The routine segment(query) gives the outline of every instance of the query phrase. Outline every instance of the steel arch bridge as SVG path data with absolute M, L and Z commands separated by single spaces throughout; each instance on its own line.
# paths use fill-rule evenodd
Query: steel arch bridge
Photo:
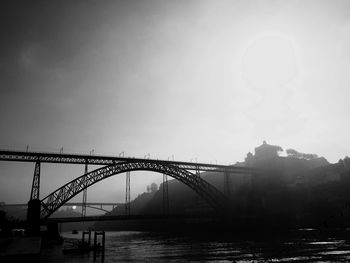
M 117 174 L 133 171 L 151 171 L 165 174 L 182 182 L 188 186 L 198 194 L 202 198 L 207 201 L 209 205 L 219 212 L 223 212 L 227 206 L 227 200 L 226 196 L 210 184 L 201 178 L 200 176 L 169 162 L 162 162 L 146 159 L 145 160 L 139 159 L 138 160 L 130 159 L 129 160 L 105 166 L 85 174 L 69 182 L 53 192 L 41 200 L 41 208 L 40 215 L 41 219 L 46 219 L 64 204 L 83 190 L 100 181 Z

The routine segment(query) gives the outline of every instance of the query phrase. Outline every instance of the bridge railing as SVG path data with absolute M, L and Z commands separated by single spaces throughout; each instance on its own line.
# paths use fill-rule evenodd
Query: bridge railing
M 180 161 L 175 161 L 152 159 L 135 158 L 114 156 L 92 155 L 71 154 L 61 153 L 33 152 L 16 151 L 0 150 L 0 161 L 32 162 L 58 163 L 73 164 L 80 164 L 103 165 L 110 165 L 122 162 L 138 162 L 142 161 L 162 163 L 175 165 L 183 169 L 189 170 L 204 171 L 226 172 L 233 173 L 241 173 L 245 174 L 260 173 L 264 171 L 248 167 L 232 165 L 209 164 L 205 163 L 184 162 Z

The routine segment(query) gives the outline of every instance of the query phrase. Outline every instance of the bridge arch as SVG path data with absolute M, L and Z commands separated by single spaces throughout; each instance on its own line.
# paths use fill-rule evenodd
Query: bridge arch
M 89 208 L 105 212 L 106 213 L 111 211 L 102 208 L 102 206 L 99 206 L 101 207 L 86 204 L 86 208 Z M 82 204 L 75 204 L 75 206 L 80 207 L 82 207 Z
M 222 212 L 226 208 L 227 200 L 223 193 L 222 193 L 213 186 L 199 176 L 175 165 L 160 161 L 148 160 L 136 160 L 134 161 L 130 161 L 120 162 L 97 169 L 81 176 L 69 182 L 56 190 L 41 200 L 41 218 L 46 219 L 51 215 L 65 203 L 85 189 L 98 182 L 114 175 L 130 171 L 151 171 L 165 174 L 178 180 L 190 187 L 193 190 L 211 206 L 216 210 Z

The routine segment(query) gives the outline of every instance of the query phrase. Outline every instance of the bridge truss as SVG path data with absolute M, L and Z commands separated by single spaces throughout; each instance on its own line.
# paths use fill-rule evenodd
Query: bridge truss
M 226 182 L 230 174 L 249 174 L 262 172 L 246 167 L 213 164 L 188 162 L 183 162 L 164 160 L 146 159 L 110 156 L 68 154 L 62 153 L 30 152 L 0 150 L 0 161 L 29 162 L 35 163 L 35 169 L 31 194 L 31 200 L 39 200 L 40 176 L 40 163 L 80 164 L 85 165 L 85 173 L 81 176 L 64 185 L 40 201 L 40 215 L 41 219 L 46 219 L 59 208 L 79 193 L 84 191 L 86 203 L 86 189 L 90 186 L 102 180 L 114 175 L 134 171 L 151 171 L 160 173 L 164 176 L 170 176 L 182 182 L 191 188 L 210 205 L 215 209 L 219 211 L 226 211 L 227 200 L 226 196 L 210 184 L 201 178 L 200 172 L 204 171 L 209 172 L 224 172 Z M 101 165 L 102 167 L 93 171 L 87 172 L 87 165 Z M 224 191 L 228 194 L 228 189 Z M 164 207 L 164 211 L 169 208 Z M 83 203 L 83 210 L 85 208 Z
M 30 162 L 52 163 L 73 164 L 103 165 L 112 165 L 120 162 L 139 161 L 143 161 L 147 160 L 151 162 L 156 162 L 166 164 L 171 164 L 183 169 L 195 171 L 207 171 L 222 172 L 250 174 L 256 170 L 248 167 L 244 167 L 229 165 L 223 165 L 202 163 L 186 162 L 164 160 L 148 159 L 124 157 L 105 156 L 95 155 L 83 155 L 73 154 L 55 153 L 33 152 L 10 151 L 4 150 L 0 150 L 0 161 Z
M 195 174 L 171 164 L 166 164 L 148 160 L 130 161 L 128 162 L 123 162 L 97 169 L 81 176 L 64 185 L 43 199 L 41 201 L 41 218 L 47 218 L 61 206 L 86 188 L 102 180 L 114 175 L 132 171 L 152 171 L 168 175 L 182 182 L 191 188 L 196 192 L 214 208 L 221 211 L 223 210 L 226 203 L 226 198 L 223 193 L 222 193 L 213 186 Z

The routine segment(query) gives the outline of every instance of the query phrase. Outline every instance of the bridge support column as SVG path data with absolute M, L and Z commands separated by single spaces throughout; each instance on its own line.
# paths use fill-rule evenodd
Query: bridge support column
M 83 195 L 82 208 L 82 217 L 85 218 L 86 214 L 86 210 L 87 194 L 87 189 L 86 187 L 83 191 Z M 84 171 L 86 175 L 88 172 L 88 165 L 86 162 L 85 167 L 85 171 Z
M 90 230 L 88 231 L 83 231 L 82 236 L 82 241 L 83 245 L 86 245 L 87 244 L 89 248 L 91 244 L 91 232 Z M 86 243 L 85 240 L 85 235 L 89 236 L 88 237 L 88 241 Z
M 196 168 L 196 175 L 200 177 L 202 177 L 200 175 L 200 171 L 198 165 Z
M 125 215 L 130 215 L 130 172 L 128 172 L 130 171 L 126 172 L 126 189 L 125 206 Z
M 169 211 L 169 202 L 168 185 L 168 179 L 166 174 L 163 174 L 163 213 L 164 215 L 168 215 Z
M 231 189 L 230 176 L 229 172 L 225 171 L 224 174 L 224 192 L 227 197 L 230 198 L 231 194 Z
M 39 198 L 40 188 L 40 163 L 38 160 L 35 165 L 33 180 L 31 191 L 30 200 L 28 203 L 26 225 L 27 235 L 31 236 L 35 236 L 40 234 L 40 218 L 41 202 Z
M 37 199 L 39 199 L 40 183 L 40 163 L 38 160 L 35 165 L 35 167 L 33 179 L 32 185 L 31 192 L 30 200 Z

